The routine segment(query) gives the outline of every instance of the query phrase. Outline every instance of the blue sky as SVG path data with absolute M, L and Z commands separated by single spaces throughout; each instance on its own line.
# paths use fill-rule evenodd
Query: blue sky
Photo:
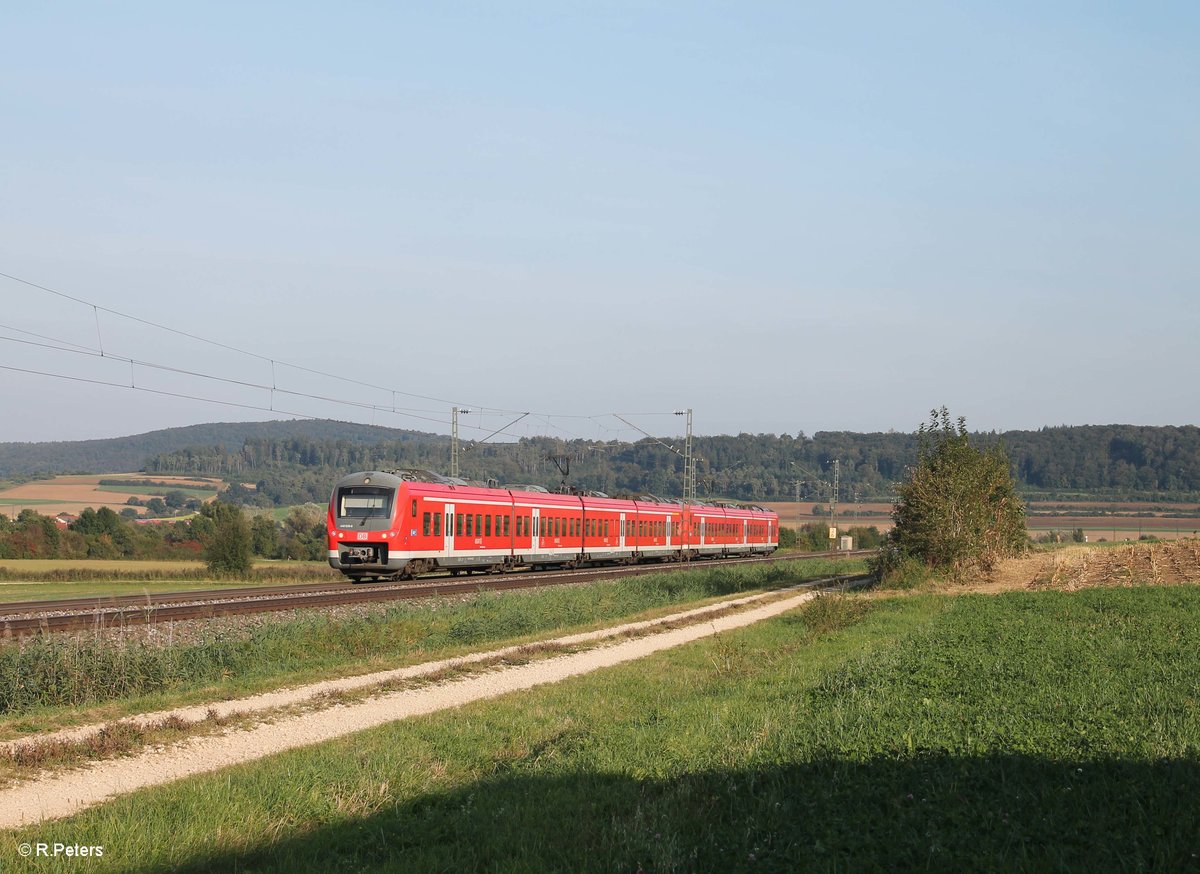
M 0 365 L 225 400 L 241 408 L 0 369 L 0 440 L 78 439 L 205 421 L 272 417 L 257 407 L 441 431 L 449 402 L 478 407 L 465 436 L 479 436 L 513 418 L 502 410 L 537 411 L 509 432 L 605 438 L 639 436 L 606 413 L 657 413 L 692 406 L 699 433 L 912 429 L 941 404 L 982 430 L 1092 423 L 1198 424 L 1200 229 L 1200 7 L 1179 3 L 838 4 L 560 3 L 507 4 L 46 4 L 0 13 L 7 44 L 0 60 L 0 271 L 99 305 L 101 312 L 0 277 Z M 122 357 L 363 404 L 350 407 L 129 365 Z M 105 350 L 115 362 L 13 342 L 21 330 Z M 104 307 L 256 353 L 246 356 L 115 316 Z M 270 363 L 271 359 L 437 400 L 418 400 Z M 633 421 L 654 433 L 678 433 L 680 419 L 647 415 Z

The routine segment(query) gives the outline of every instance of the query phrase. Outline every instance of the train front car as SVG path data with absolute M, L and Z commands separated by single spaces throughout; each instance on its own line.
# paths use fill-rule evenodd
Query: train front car
M 327 515 L 328 559 L 331 566 L 355 581 L 401 575 L 406 569 L 409 557 L 399 554 L 398 532 L 395 521 L 403 496 L 405 481 L 392 474 L 374 471 L 350 474 L 339 480 L 333 490 Z

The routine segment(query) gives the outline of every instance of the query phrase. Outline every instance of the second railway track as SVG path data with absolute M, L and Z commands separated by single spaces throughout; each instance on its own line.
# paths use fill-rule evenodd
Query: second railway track
M 862 551 L 854 551 L 695 562 L 685 565 L 669 563 L 550 572 L 534 571 L 482 576 L 464 581 L 442 576 L 404 584 L 382 583 L 363 585 L 340 582 L 52 600 L 0 603 L 0 637 L 9 639 L 63 631 L 110 628 L 151 623 L 183 621 L 233 615 L 471 594 L 483 591 L 497 591 L 582 583 L 598 579 L 679 570 L 701 566 L 723 566 L 815 558 L 848 558 L 866 554 Z

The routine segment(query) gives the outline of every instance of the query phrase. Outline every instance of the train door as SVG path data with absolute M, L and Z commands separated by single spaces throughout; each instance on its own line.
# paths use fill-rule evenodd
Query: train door
M 618 528 L 619 541 L 618 545 L 620 548 L 624 548 L 626 544 L 625 534 L 626 536 L 626 517 L 624 513 L 620 513 L 619 517 Z
M 447 503 L 444 508 L 445 512 L 443 534 L 443 547 L 444 553 L 448 556 L 452 554 L 454 547 L 454 537 L 455 505 L 451 503 Z
M 748 521 L 743 519 L 743 538 L 742 543 L 745 544 L 749 542 L 748 535 Z
M 539 551 L 540 533 L 540 508 L 532 508 L 532 531 L 531 552 L 535 553 Z

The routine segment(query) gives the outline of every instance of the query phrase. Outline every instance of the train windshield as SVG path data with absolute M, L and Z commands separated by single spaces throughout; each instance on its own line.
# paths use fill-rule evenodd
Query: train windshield
M 374 517 L 390 518 L 391 506 L 394 490 L 389 488 L 353 486 L 340 489 L 337 498 L 337 514 L 339 518 L 355 518 L 364 519 Z

